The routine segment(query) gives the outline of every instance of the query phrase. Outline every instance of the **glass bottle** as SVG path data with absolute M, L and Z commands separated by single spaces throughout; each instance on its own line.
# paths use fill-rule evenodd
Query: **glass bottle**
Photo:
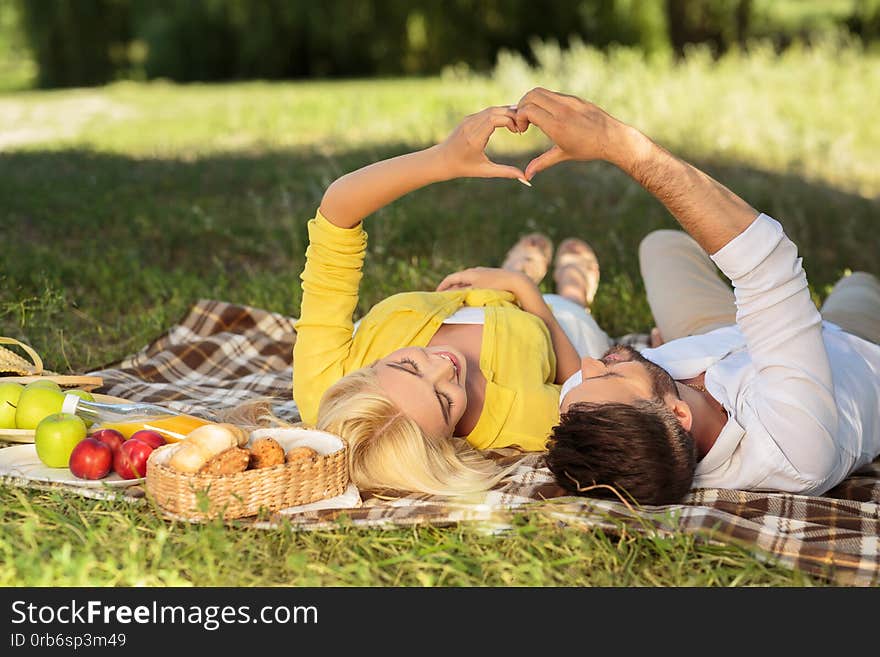
M 110 428 L 119 431 L 127 440 L 135 432 L 144 429 L 150 429 L 163 435 L 168 442 L 178 442 L 194 429 L 213 422 L 191 415 L 185 414 L 154 404 L 140 402 L 111 404 L 85 400 L 74 394 L 67 393 L 64 398 L 62 412 L 75 414 L 87 421 L 93 422 L 95 427 Z

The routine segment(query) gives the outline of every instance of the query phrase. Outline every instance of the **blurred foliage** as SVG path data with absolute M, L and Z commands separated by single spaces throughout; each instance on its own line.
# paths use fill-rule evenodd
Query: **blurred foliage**
M 533 39 L 553 40 L 566 47 L 573 39 L 603 49 L 623 45 L 635 46 L 650 54 L 673 52 L 680 58 L 691 44 L 707 44 L 716 58 L 734 47 L 742 48 L 755 37 L 772 41 L 777 50 L 831 31 L 847 30 L 870 42 L 880 34 L 880 0 L 543 0 L 393 0 L 185 0 L 0 0 L 0 19 L 17 19 L 38 70 L 38 87 L 94 85 L 117 79 L 170 79 L 181 82 L 244 79 L 277 79 L 435 74 L 449 66 L 487 72 L 503 50 L 529 57 Z M 3 51 L 0 31 L 0 59 L 10 56 Z
M 742 44 L 747 40 L 753 9 L 753 0 L 715 0 L 711 2 L 693 2 L 693 0 L 666 0 L 665 4 L 670 43 L 678 56 L 682 56 L 687 45 L 693 43 L 708 43 L 717 54 L 723 52 L 735 43 Z
M 859 35 L 864 42 L 875 41 L 880 39 L 880 0 L 858 0 L 858 9 L 847 19 L 847 25 L 852 32 Z
M 125 0 L 23 0 L 20 5 L 22 26 L 38 68 L 37 85 L 44 88 L 101 84 L 114 78 L 115 64 L 113 55 L 129 38 L 129 2 Z
M 7 0 L 0 0 L 0 92 L 15 89 L 24 88 L 31 85 L 35 76 L 35 68 L 33 60 L 29 55 L 28 49 L 22 32 L 20 28 L 21 21 L 18 3 Z
M 662 44 L 665 27 L 661 1 L 603 0 L 588 2 L 553 0 L 544 4 L 518 0 L 362 0 L 355 2 L 315 2 L 311 0 L 268 0 L 258 3 L 235 0 L 203 0 L 196 2 L 135 0 L 131 1 L 133 33 L 146 44 L 145 74 L 148 78 L 165 77 L 180 81 L 246 78 L 283 78 L 437 73 L 445 66 L 463 62 L 477 70 L 489 70 L 501 48 L 527 53 L 530 37 L 567 37 L 577 33 L 590 43 Z

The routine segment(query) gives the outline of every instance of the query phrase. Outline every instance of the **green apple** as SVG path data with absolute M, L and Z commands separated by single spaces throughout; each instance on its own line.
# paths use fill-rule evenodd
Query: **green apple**
M 23 385 L 13 382 L 0 383 L 0 429 L 12 429 L 16 428 L 15 418 L 17 405 L 21 394 L 24 389 Z
M 70 456 L 75 446 L 86 437 L 87 431 L 84 421 L 76 415 L 67 413 L 54 413 L 42 419 L 36 427 L 34 441 L 38 458 L 47 466 L 56 468 L 68 467 Z
M 55 390 L 59 392 L 62 392 L 61 386 L 57 383 L 51 380 L 45 379 L 38 379 L 27 384 L 26 387 L 44 387 Z
M 41 420 L 51 414 L 61 412 L 64 396 L 62 391 L 43 385 L 36 385 L 32 383 L 25 386 L 18 400 L 15 418 L 16 427 L 20 429 L 35 429 Z
M 87 391 L 79 389 L 70 389 L 62 391 L 68 394 L 72 394 L 77 396 L 86 401 L 92 402 L 95 401 L 93 396 Z M 93 421 L 84 418 L 87 428 L 91 428 L 94 423 Z
M 63 391 L 68 394 L 73 394 L 77 396 L 86 401 L 90 401 L 91 402 L 95 401 L 93 396 L 87 391 L 80 389 L 69 389 Z

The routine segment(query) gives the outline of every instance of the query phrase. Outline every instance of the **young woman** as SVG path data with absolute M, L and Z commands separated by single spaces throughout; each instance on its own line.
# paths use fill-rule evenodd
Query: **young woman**
M 374 306 L 355 327 L 351 318 L 356 307 L 367 238 L 361 220 L 399 197 L 431 183 L 463 177 L 524 178 L 519 168 L 492 163 L 483 152 L 493 131 L 503 126 L 516 133 L 513 109 L 494 106 L 466 118 L 444 142 L 427 149 L 376 163 L 339 178 L 326 191 L 315 218 L 309 222 L 309 243 L 302 280 L 303 294 L 294 353 L 294 397 L 304 422 L 342 437 L 348 442 L 351 479 L 363 490 L 388 490 L 458 495 L 488 488 L 505 473 L 473 450 L 517 445 L 526 450 L 542 450 L 553 425 L 558 422 L 559 385 L 580 366 L 580 356 L 522 263 L 529 258 L 509 258 L 509 269 L 474 268 L 449 275 L 434 292 L 412 292 L 394 295 Z M 583 350 L 605 352 L 608 340 L 582 306 L 557 296 L 552 302 Z M 594 293 L 599 270 L 584 269 L 584 285 Z M 564 277 L 571 288 L 571 268 L 557 261 L 560 282 Z M 521 256 L 530 244 L 520 243 Z M 576 248 L 566 256 L 578 258 Z

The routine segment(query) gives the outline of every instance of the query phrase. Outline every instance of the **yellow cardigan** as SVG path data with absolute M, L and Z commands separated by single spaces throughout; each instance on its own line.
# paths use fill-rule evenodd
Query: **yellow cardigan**
M 413 292 L 394 295 L 375 305 L 363 318 L 354 335 L 352 317 L 357 304 L 367 237 L 361 224 L 348 230 L 331 224 L 319 213 L 308 223 L 309 239 L 305 268 L 301 276 L 303 294 L 294 352 L 293 395 L 304 423 L 315 424 L 321 395 L 336 381 L 355 370 L 368 365 L 405 346 L 425 347 L 446 318 L 463 306 L 478 306 L 486 309 L 479 366 L 487 381 L 485 400 L 481 416 L 467 440 L 478 449 L 518 445 L 527 451 L 543 450 L 552 426 L 558 422 L 559 386 L 555 384 L 556 359 L 548 329 L 541 319 L 518 308 L 511 293 L 496 290 L 470 289 L 441 292 Z

